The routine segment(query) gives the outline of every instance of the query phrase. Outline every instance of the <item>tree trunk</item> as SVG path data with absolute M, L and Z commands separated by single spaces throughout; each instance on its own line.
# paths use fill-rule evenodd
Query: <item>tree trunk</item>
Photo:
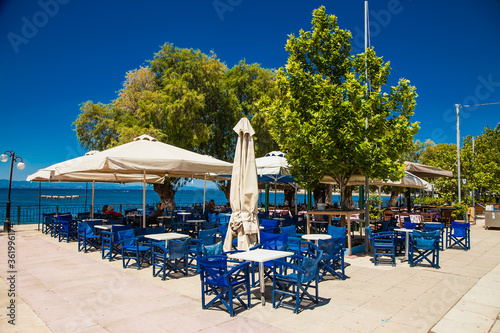
M 332 197 L 333 185 L 329 184 L 327 184 L 326 187 L 326 196 L 325 203 L 329 205 L 332 205 Z
M 230 200 L 230 196 L 231 180 L 226 180 L 228 181 L 217 181 L 216 184 L 219 189 L 220 190 L 224 193 L 227 201 L 229 202 Z
M 291 209 L 295 204 L 294 199 L 295 189 L 291 188 L 293 189 L 286 188 L 285 190 L 284 188 L 284 196 L 285 200 L 284 202 L 284 206 L 288 207 Z
M 397 200 L 400 193 L 400 192 L 399 188 L 393 188 L 393 190 L 391 192 L 391 196 L 389 200 L 388 205 L 390 207 L 396 207 L 397 205 Z
M 176 191 L 174 189 L 174 185 L 171 183 L 167 183 L 165 184 L 153 184 L 153 187 L 155 191 L 159 196 L 161 201 L 165 203 L 167 208 L 167 210 L 175 210 L 176 205 L 175 202 L 175 195 Z

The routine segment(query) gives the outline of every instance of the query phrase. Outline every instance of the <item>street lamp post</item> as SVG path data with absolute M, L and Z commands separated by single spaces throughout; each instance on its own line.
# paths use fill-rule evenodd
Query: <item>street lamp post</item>
M 10 232 L 11 228 L 10 213 L 10 208 L 11 204 L 10 200 L 11 192 L 12 180 L 13 168 L 14 162 L 19 162 L 16 167 L 20 170 L 22 170 L 26 167 L 21 157 L 16 156 L 15 152 L 11 151 L 7 151 L 0 155 L 0 160 L 3 162 L 7 162 L 10 156 L 11 158 L 10 176 L 9 183 L 8 196 L 6 206 L 6 218 L 4 222 L 4 226 L 3 231 L 6 232 Z

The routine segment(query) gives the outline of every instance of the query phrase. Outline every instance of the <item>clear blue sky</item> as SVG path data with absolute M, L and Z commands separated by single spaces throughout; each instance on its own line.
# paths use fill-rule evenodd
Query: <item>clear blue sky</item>
M 9 0 L 0 2 L 0 102 L 1 112 L 0 151 L 13 150 L 24 159 L 26 167 L 24 171 L 14 170 L 14 180 L 24 180 L 28 174 L 54 163 L 83 154 L 72 125 L 79 113 L 79 105 L 87 100 L 108 103 L 115 98 L 127 71 L 146 64 L 166 41 L 180 47 L 195 48 L 207 53 L 213 50 L 230 68 L 242 58 L 249 63 L 256 62 L 267 68 L 277 68 L 286 64 L 287 54 L 284 48 L 288 34 L 309 29 L 313 9 L 325 4 L 327 12 L 338 17 L 341 28 L 350 30 L 354 36 L 354 48 L 361 52 L 363 44 L 364 1 L 231 0 L 177 1 L 156 0 L 142 1 L 123 0 L 89 1 L 63 0 Z M 391 85 L 403 77 L 409 79 L 419 94 L 414 120 L 421 122 L 420 140 L 432 139 L 435 143 L 456 143 L 456 120 L 454 104 L 467 104 L 500 102 L 500 1 L 496 0 L 407 0 L 375 1 L 370 1 L 371 42 L 379 56 L 392 63 Z M 463 136 L 480 134 L 486 126 L 494 127 L 500 120 L 500 105 L 462 110 L 461 131 Z M 0 163 L 0 179 L 8 179 L 9 163 Z

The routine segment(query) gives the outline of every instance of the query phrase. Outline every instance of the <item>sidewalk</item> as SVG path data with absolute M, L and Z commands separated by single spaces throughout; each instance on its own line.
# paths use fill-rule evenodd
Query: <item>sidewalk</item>
M 346 274 L 351 278 L 344 281 L 328 278 L 320 283 L 319 293 L 322 301 L 314 307 L 310 307 L 297 314 L 286 308 L 272 309 L 270 281 L 266 286 L 268 303 L 262 307 L 257 290 L 253 296 L 251 309 L 240 311 L 232 319 L 226 311 L 214 309 L 201 310 L 200 276 L 161 279 L 152 277 L 151 267 L 140 269 L 123 269 L 121 260 L 111 262 L 102 260 L 99 252 L 79 253 L 75 242 L 62 243 L 35 230 L 37 225 L 15 226 L 16 278 L 16 305 L 15 326 L 8 324 L 7 309 L 11 298 L 7 296 L 10 285 L 7 280 L 7 234 L 0 234 L 0 295 L 0 332 L 195 332 L 334 332 L 500 332 L 500 325 L 497 319 L 500 312 L 500 230 L 484 230 L 480 220 L 471 230 L 471 251 L 449 249 L 441 252 L 439 270 L 421 266 L 411 268 L 398 260 L 397 266 L 374 266 L 369 256 L 354 256 L 347 258 Z

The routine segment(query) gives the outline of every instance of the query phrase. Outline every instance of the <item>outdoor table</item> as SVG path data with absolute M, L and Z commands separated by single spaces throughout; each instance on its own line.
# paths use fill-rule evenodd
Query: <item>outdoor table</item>
M 206 222 L 206 220 L 197 219 L 199 220 L 197 220 L 193 219 L 191 220 L 187 220 L 186 223 L 192 224 L 194 225 L 194 229 L 193 227 L 195 233 L 197 233 L 199 229 L 200 224 L 204 222 Z
M 179 212 L 176 214 L 184 216 L 183 217 L 183 221 L 184 221 L 186 220 L 186 216 L 192 214 L 189 212 Z
M 178 239 L 187 238 L 190 236 L 188 235 L 179 233 L 171 232 L 172 233 L 168 233 L 152 234 L 144 235 L 144 238 L 147 238 L 151 240 L 161 241 L 165 241 L 173 239 Z
M 395 228 L 394 231 L 399 232 L 404 232 L 406 233 L 405 238 L 405 255 L 401 261 L 401 262 L 408 261 L 409 252 L 408 247 L 409 249 L 409 233 L 411 233 L 415 230 L 413 229 L 399 228 Z
M 295 253 L 292 252 L 263 249 L 256 249 L 254 250 L 229 254 L 226 256 L 231 259 L 248 261 L 255 262 L 259 262 L 259 272 L 261 299 L 262 305 L 265 306 L 265 299 L 264 294 L 265 290 L 264 275 L 264 262 L 286 257 L 291 256 Z
M 303 236 L 302 234 L 302 239 L 307 240 L 314 241 L 318 246 L 319 240 L 324 240 L 331 239 L 331 235 L 325 234 L 304 234 Z
M 95 225 L 94 228 L 103 230 L 108 231 L 112 229 L 112 226 L 117 226 L 113 224 L 111 225 Z M 121 224 L 120 225 L 121 227 Z
M 310 217 L 312 215 L 328 215 L 329 219 L 328 223 L 331 224 L 332 218 L 332 216 L 337 215 L 345 216 L 346 218 L 347 229 L 348 245 L 348 254 L 352 256 L 352 249 L 351 226 L 351 222 L 350 218 L 352 214 L 357 214 L 361 211 L 357 210 L 352 210 L 354 211 L 311 211 L 305 212 L 305 214 L 307 218 L 307 234 L 310 234 L 310 222 L 311 224 Z

